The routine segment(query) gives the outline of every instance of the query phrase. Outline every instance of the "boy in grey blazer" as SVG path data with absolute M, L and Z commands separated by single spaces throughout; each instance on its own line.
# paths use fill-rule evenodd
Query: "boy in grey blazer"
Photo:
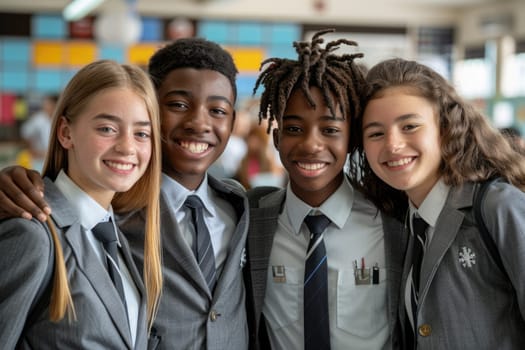
M 321 48 L 321 36 L 327 30 L 316 33 L 310 42 L 293 43 L 299 57 L 295 60 L 272 58 L 258 79 L 255 89 L 261 84 L 265 89 L 261 97 L 260 119 L 277 120 L 278 128 L 273 130 L 274 144 L 288 173 L 289 183 L 286 189 L 258 188 L 248 191 L 250 202 L 250 225 L 247 246 L 248 257 L 247 284 L 249 299 L 248 306 L 253 306 L 250 323 L 254 349 L 308 348 L 309 339 L 322 337 L 328 333 L 327 342 L 313 346 L 324 349 L 385 349 L 397 347 L 396 316 L 404 246 L 400 222 L 389 218 L 382 219 L 374 205 L 353 189 L 350 179 L 344 173 L 351 137 L 350 125 L 360 112 L 359 93 L 365 78 L 353 60 L 361 54 L 339 56 L 331 53 L 341 44 L 357 45 L 344 39 L 326 44 L 326 49 Z M 321 213 L 331 221 L 323 234 L 326 247 L 327 273 L 327 296 L 324 300 L 328 309 L 328 317 L 315 328 L 307 330 L 306 287 L 302 291 L 307 262 L 308 232 L 303 220 L 314 213 Z M 387 237 L 383 235 L 383 225 L 387 224 L 399 230 Z M 328 328 L 326 333 L 319 332 L 322 327 Z M 316 314 L 312 318 L 321 318 L 325 315 Z
M 235 81 L 237 70 L 229 53 L 213 42 L 196 38 L 180 39 L 156 52 L 150 60 L 148 70 L 157 90 L 161 114 L 163 143 L 163 173 L 160 204 L 161 208 L 161 231 L 163 249 L 164 287 L 151 341 L 158 342 L 159 349 L 247 349 L 249 337 L 245 304 L 245 291 L 242 273 L 244 262 L 244 250 L 248 224 L 248 204 L 243 188 L 236 184 L 223 182 L 207 174 L 208 167 L 222 154 L 230 135 L 235 118 L 235 103 L 237 94 Z M 184 209 L 184 201 L 189 194 L 197 194 L 204 202 L 206 209 L 205 220 L 211 234 L 217 267 L 217 284 L 213 291 L 209 289 L 191 249 L 191 230 L 188 209 Z M 143 235 L 144 219 L 141 211 L 120 215 L 119 225 L 129 240 L 135 260 L 140 268 L 143 262 Z

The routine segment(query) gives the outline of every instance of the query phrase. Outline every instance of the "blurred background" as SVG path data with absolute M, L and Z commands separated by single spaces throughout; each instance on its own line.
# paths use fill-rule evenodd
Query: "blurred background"
M 476 104 L 498 128 L 512 127 L 520 133 L 525 131 L 525 0 L 204 0 L 0 0 L 0 167 L 17 163 L 36 168 L 42 151 L 35 140 L 45 138 L 45 118 L 48 101 L 56 97 L 74 73 L 82 66 L 94 60 L 103 58 L 145 66 L 152 53 L 166 42 L 182 37 L 196 36 L 215 41 L 230 51 L 240 71 L 238 82 L 239 99 L 237 108 L 246 120 L 236 131 L 235 143 L 230 147 L 233 155 L 224 166 L 218 164 L 217 173 L 228 176 L 238 172 L 244 156 L 248 155 L 248 135 L 258 135 L 253 131 L 257 102 L 252 92 L 261 61 L 268 57 L 297 57 L 291 42 L 307 39 L 319 28 L 333 28 L 337 30 L 329 39 L 344 37 L 357 41 L 365 57 L 362 62 L 366 67 L 393 56 L 414 59 L 431 66 L 454 84 L 462 95 Z M 271 146 L 266 157 L 274 157 Z M 278 159 L 270 168 L 279 168 Z M 251 173 L 262 166 L 251 167 Z M 266 142 L 263 138 L 256 142 Z

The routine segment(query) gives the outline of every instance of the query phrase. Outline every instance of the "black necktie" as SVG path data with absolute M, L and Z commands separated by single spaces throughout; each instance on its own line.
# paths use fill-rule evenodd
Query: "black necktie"
M 117 238 L 113 224 L 111 220 L 98 223 L 92 230 L 95 237 L 102 243 L 106 253 L 107 267 L 108 272 L 120 296 L 125 307 L 126 307 L 126 303 L 123 285 L 119 270 Z
M 328 305 L 327 266 L 327 256 L 322 234 L 330 221 L 325 215 L 308 215 L 304 220 L 311 233 L 309 244 L 307 251 L 305 267 L 304 292 L 304 340 L 305 350 L 323 350 L 330 349 L 330 335 Z
M 215 259 L 209 231 L 204 221 L 203 208 L 204 210 L 203 204 L 199 197 L 195 195 L 189 195 L 186 200 L 185 205 L 191 209 L 193 222 L 195 230 L 196 236 L 194 239 L 194 253 L 202 273 L 211 292 L 213 293 L 216 281 L 216 272 Z
M 417 316 L 419 293 L 420 275 L 422 259 L 426 248 L 426 232 L 428 225 L 422 218 L 414 216 L 412 220 L 413 240 L 412 267 L 412 278 L 410 286 L 411 290 L 411 301 L 412 313 L 413 327 L 407 322 L 408 337 L 407 339 L 412 342 L 409 344 L 415 344 L 415 340 L 417 325 Z

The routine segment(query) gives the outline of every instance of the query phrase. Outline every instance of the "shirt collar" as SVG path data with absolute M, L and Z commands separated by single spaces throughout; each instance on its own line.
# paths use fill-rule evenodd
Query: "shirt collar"
M 445 184 L 442 178 L 440 178 L 433 187 L 432 189 L 422 202 L 419 208 L 415 208 L 415 206 L 409 201 L 410 212 L 411 216 L 417 213 L 420 217 L 424 219 L 427 224 L 432 227 L 435 227 L 438 218 L 444 206 L 450 190 L 450 186 Z
M 345 224 L 351 212 L 354 200 L 354 190 L 345 175 L 343 181 L 337 190 L 326 200 L 318 208 L 312 207 L 304 202 L 295 195 L 291 189 L 290 183 L 287 186 L 285 204 L 285 210 L 294 233 L 299 235 L 304 218 L 312 212 L 318 211 L 328 217 L 338 228 L 342 228 Z
M 97 224 L 103 221 L 108 221 L 111 217 L 115 223 L 113 216 L 113 210 L 111 206 L 108 212 L 91 197 L 73 182 L 63 170 L 61 170 L 58 175 L 54 183 L 68 201 L 69 205 L 71 205 L 78 216 L 81 224 L 85 229 L 90 230 Z
M 161 186 L 162 192 L 166 194 L 168 203 L 173 208 L 177 211 L 181 209 L 187 197 L 192 194 L 197 195 L 201 200 L 206 210 L 210 215 L 215 216 L 216 214 L 216 210 L 214 206 L 209 204 L 213 195 L 211 188 L 208 185 L 208 176 L 206 174 L 202 182 L 195 191 L 191 191 L 164 173 L 162 175 L 162 182 Z

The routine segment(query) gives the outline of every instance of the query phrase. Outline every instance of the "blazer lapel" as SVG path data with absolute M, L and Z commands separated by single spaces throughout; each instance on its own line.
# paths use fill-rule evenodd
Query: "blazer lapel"
M 108 273 L 103 273 L 106 268 L 100 264 L 98 258 L 86 236 L 85 231 L 77 224 L 72 226 L 66 231 L 64 235 L 67 242 L 70 246 L 77 261 L 78 269 L 82 271 L 105 306 L 116 327 L 130 349 L 132 348 L 129 324 L 126 311 L 115 288 L 107 287 L 113 285 Z
M 464 220 L 465 216 L 461 209 L 472 205 L 472 199 L 474 187 L 468 183 L 461 187 L 452 187 L 444 207 L 438 218 L 432 239 L 428 248 L 428 252 L 424 255 L 421 268 L 420 282 L 421 290 L 421 303 L 423 303 L 429 287 L 441 261 L 456 237 Z
M 221 291 L 229 286 L 233 280 L 238 278 L 243 266 L 242 260 L 244 260 L 246 239 L 248 228 L 248 203 L 247 199 L 243 193 L 237 193 L 227 185 L 222 183 L 218 183 L 214 178 L 209 177 L 209 184 L 217 192 L 219 196 L 231 203 L 235 210 L 237 215 L 237 221 L 234 232 L 228 245 L 228 254 L 221 273 L 221 277 L 217 280 L 216 295 L 222 295 Z
M 193 253 L 191 249 L 180 231 L 174 212 L 169 207 L 163 193 L 161 193 L 161 229 L 162 243 L 164 254 L 163 260 L 171 259 L 175 261 L 187 275 L 188 279 L 193 280 L 195 284 L 201 288 L 208 296 L 211 301 L 212 295 L 203 276 Z

